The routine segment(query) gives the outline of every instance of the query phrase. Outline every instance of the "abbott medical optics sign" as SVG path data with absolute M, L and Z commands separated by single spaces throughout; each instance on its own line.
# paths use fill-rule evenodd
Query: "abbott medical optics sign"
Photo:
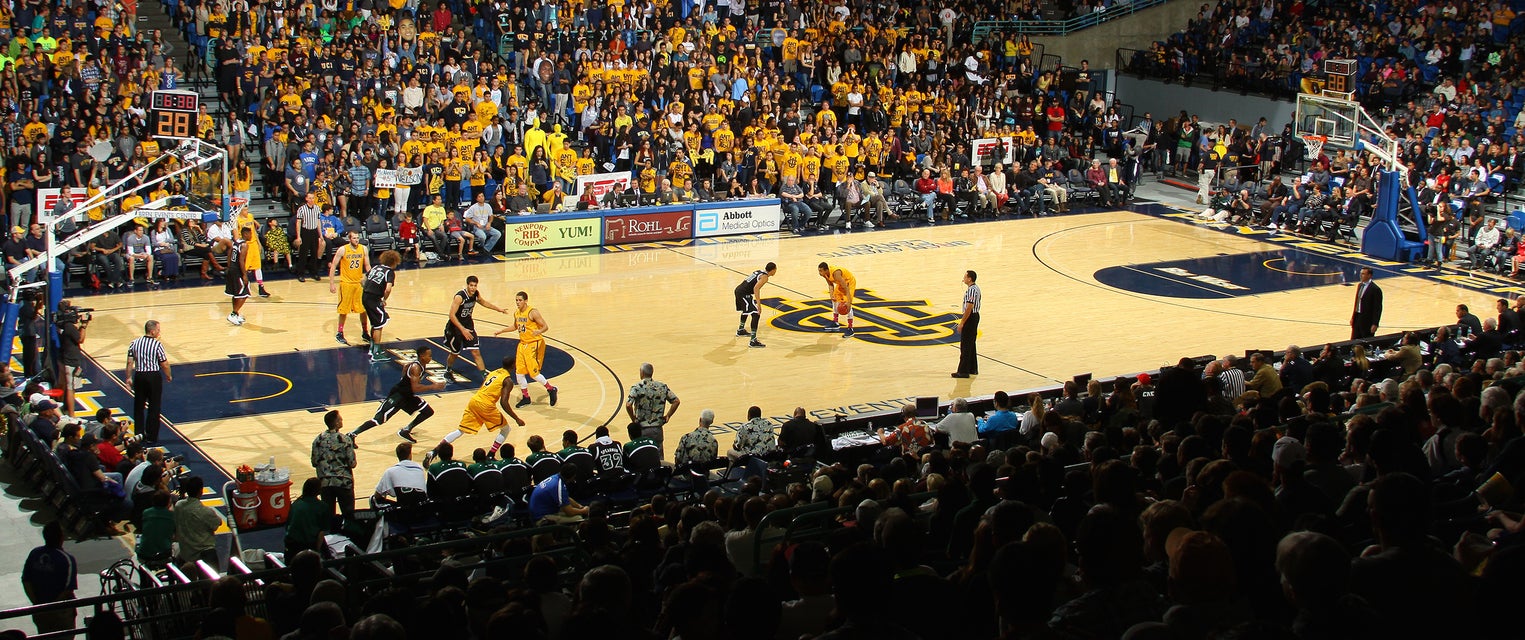
M 744 202 L 718 205 L 712 208 L 696 208 L 694 215 L 695 237 L 708 237 L 728 235 L 777 231 L 780 227 L 782 216 L 780 206 L 776 200 L 763 203 L 748 204 Z

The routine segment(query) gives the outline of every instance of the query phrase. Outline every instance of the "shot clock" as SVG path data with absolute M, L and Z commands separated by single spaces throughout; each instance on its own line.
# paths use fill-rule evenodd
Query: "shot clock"
M 150 103 L 152 135 L 156 137 L 184 139 L 196 137 L 196 126 L 200 103 L 200 96 L 197 92 L 172 90 L 159 90 L 152 93 Z

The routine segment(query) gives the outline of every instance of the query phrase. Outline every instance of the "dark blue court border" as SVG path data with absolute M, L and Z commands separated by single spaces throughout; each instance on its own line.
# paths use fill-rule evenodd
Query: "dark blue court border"
M 1194 299 L 1224 299 L 1298 289 L 1350 283 L 1358 280 L 1360 266 L 1347 261 L 1293 249 L 1277 249 L 1243 254 L 1222 254 L 1204 257 L 1104 267 L 1092 275 L 1098 282 L 1123 290 L 1155 296 Z
M 387 375 L 366 375 L 367 380 L 362 386 L 352 382 L 346 383 L 346 393 L 341 397 L 343 402 L 362 402 L 381 399 L 400 376 L 401 366 L 395 359 L 391 362 L 377 363 L 372 368 L 366 348 L 336 346 L 331 348 L 312 350 L 310 352 L 348 352 L 356 355 L 336 355 L 332 357 L 348 364 L 349 358 L 363 357 L 366 374 L 388 371 Z M 544 373 L 550 378 L 570 370 L 575 362 L 573 352 L 603 368 L 613 378 L 617 396 L 615 404 L 601 426 L 609 426 L 623 414 L 625 388 L 618 373 L 604 361 L 579 347 L 547 336 L 547 349 Z M 302 409 L 314 410 L 324 408 L 322 404 L 308 404 L 304 402 L 287 402 L 284 407 L 248 411 L 234 410 L 226 415 L 215 415 L 210 418 L 189 418 L 182 414 L 179 404 L 183 399 L 189 402 L 202 402 L 197 398 L 182 398 L 191 394 L 181 389 L 183 383 L 197 378 L 182 373 L 182 367 L 193 367 L 201 363 L 180 363 L 171 361 L 176 375 L 173 407 L 167 388 L 164 421 L 172 432 L 176 422 L 193 422 L 200 419 L 243 416 Z M 483 336 L 483 345 L 502 343 L 502 347 L 490 347 L 483 353 L 484 363 L 494 369 L 508 349 L 517 345 L 517 340 Z M 440 345 L 437 338 L 420 338 L 411 340 L 385 342 L 387 349 L 401 349 L 406 345 L 421 346 L 426 344 L 433 347 L 435 360 L 442 364 L 448 355 Z M 231 356 L 228 360 L 206 362 L 220 362 L 223 368 L 203 368 L 201 372 L 232 371 L 249 371 L 253 369 L 239 369 L 230 364 L 243 356 Z M 313 370 L 314 378 L 335 378 L 321 383 L 333 387 L 340 386 L 336 376 L 344 371 Z M 285 385 L 272 378 L 267 381 L 248 382 L 248 390 L 253 391 L 255 385 L 264 385 L 267 394 L 278 390 Z M 480 377 L 473 374 L 471 381 L 447 388 L 446 392 L 475 390 L 480 382 Z M 446 312 L 401 308 L 392 308 L 393 313 L 415 313 L 444 317 Z M 333 304 L 325 302 L 281 302 L 280 305 L 313 306 L 331 309 Z M 102 371 L 102 377 L 117 380 L 117 386 L 130 393 L 126 406 L 131 407 L 130 392 L 125 383 L 96 365 Z M 225 387 L 220 387 L 214 392 L 216 401 L 228 406 L 229 395 Z M 162 305 L 150 305 L 154 308 L 190 306 L 206 306 L 206 302 L 182 302 Z M 508 325 L 484 319 L 478 322 L 479 328 L 503 327 Z M 211 376 L 225 383 L 230 379 L 242 377 L 263 378 L 267 376 Z M 475 366 L 457 362 L 455 369 L 465 374 Z M 172 354 L 174 349 L 173 326 L 165 339 Z M 307 382 L 306 376 L 302 381 L 293 380 L 293 393 Z M 121 308 L 97 308 L 97 313 L 108 313 Z M 239 395 L 243 398 L 258 397 L 258 395 Z M 309 353 L 296 349 L 293 354 Z M 209 413 L 210 409 L 201 409 L 200 413 Z M 193 373 L 192 369 L 185 369 L 185 373 Z M 230 411 L 222 408 L 221 413 Z
M 410 352 L 426 345 L 433 350 L 435 362 L 443 362 L 448 355 L 436 342 L 425 338 L 385 342 L 384 351 L 393 357 L 386 362 L 372 363 L 367 349 L 360 347 L 336 347 L 174 364 L 176 403 L 165 411 L 176 422 L 187 423 L 380 401 L 401 377 L 405 363 L 412 360 Z M 483 358 L 489 369 L 497 368 L 503 356 L 514 352 L 519 342 L 515 339 L 482 337 Z M 551 380 L 573 369 L 575 359 L 562 349 L 547 344 L 543 372 Z M 471 373 L 467 382 L 449 383 L 442 393 L 475 391 L 481 382 L 473 364 L 457 363 L 454 368 L 461 374 Z M 431 377 L 439 378 L 444 370 L 431 365 Z
M 1203 221 L 1191 211 L 1163 204 L 1134 207 L 1132 211 L 1165 220 L 1302 251 L 1326 253 L 1332 259 L 1345 261 L 1359 268 L 1371 268 L 1379 280 L 1384 277 L 1415 277 L 1486 295 L 1509 298 L 1525 295 L 1525 283 L 1486 272 L 1476 272 L 1452 266 L 1437 268 L 1422 265 L 1383 260 L 1361 254 L 1359 246 L 1330 243 L 1316 239 L 1288 234 L 1272 234 L 1260 229 L 1251 229 Z

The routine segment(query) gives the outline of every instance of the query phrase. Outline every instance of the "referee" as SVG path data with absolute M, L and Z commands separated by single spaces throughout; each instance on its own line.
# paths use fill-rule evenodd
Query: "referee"
M 957 370 L 952 374 L 952 378 L 968 378 L 973 375 L 978 375 L 978 368 L 976 348 L 976 341 L 980 318 L 981 293 L 976 281 L 978 276 L 974 270 L 967 270 L 962 282 L 967 286 L 963 302 L 962 316 L 956 329 L 960 336 L 960 358 Z
M 144 326 L 145 335 L 132 341 L 129 346 L 127 356 L 127 372 L 130 377 L 134 396 L 133 417 L 139 433 L 147 444 L 157 443 L 160 425 L 162 390 L 164 380 L 173 381 L 163 346 L 158 339 L 160 334 L 160 322 L 150 319 Z
M 321 279 L 319 250 L 320 242 L 320 218 L 322 210 L 313 194 L 309 193 L 305 197 L 305 203 L 297 208 L 295 218 L 297 234 L 294 244 L 297 249 L 297 257 L 296 270 L 299 282 L 304 282 L 309 275 L 316 280 Z

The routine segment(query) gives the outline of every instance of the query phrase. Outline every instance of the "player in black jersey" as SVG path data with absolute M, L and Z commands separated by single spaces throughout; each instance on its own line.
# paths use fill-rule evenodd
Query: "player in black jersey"
M 250 294 L 245 266 L 252 236 L 252 229 L 245 227 L 240 230 L 239 240 L 233 244 L 228 253 L 228 265 L 225 278 L 225 292 L 232 300 L 232 311 L 226 319 L 235 326 L 243 325 L 245 321 L 240 312 Z
M 388 360 L 381 347 L 382 331 L 389 318 L 385 308 L 385 304 L 392 291 L 395 280 L 395 270 L 402 260 L 400 254 L 394 250 L 389 250 L 381 254 L 379 264 L 373 265 L 362 283 L 362 303 L 371 327 L 371 362 L 379 362 Z
M 595 431 L 595 442 L 588 447 L 589 452 L 593 455 L 598 464 L 600 474 L 616 474 L 624 471 L 626 462 L 624 457 L 622 444 L 612 439 L 607 426 L 598 426 Z
M 473 358 L 479 372 L 485 374 L 487 370 L 480 352 L 479 339 L 474 324 L 473 313 L 476 306 L 480 305 L 504 314 L 509 313 L 506 309 L 496 306 L 482 297 L 478 287 L 478 277 L 473 275 L 467 277 L 465 287 L 454 295 L 444 334 L 443 346 L 449 354 L 445 363 L 445 377 L 452 382 L 465 379 L 455 373 L 452 367 L 457 358 L 469 356 Z
M 757 338 L 760 315 L 759 306 L 762 288 L 776 272 L 777 266 L 770 261 L 763 270 L 755 271 L 737 286 L 734 291 L 736 308 L 740 315 L 740 323 L 737 330 L 736 336 L 750 336 L 749 346 L 755 348 L 765 347 Z M 749 315 L 751 319 L 751 328 L 749 333 L 746 326 Z
M 420 347 L 417 351 L 417 360 L 404 365 L 402 377 L 394 385 L 372 418 L 366 421 L 349 434 L 352 439 L 368 430 L 386 422 L 399 411 L 412 415 L 413 419 L 407 426 L 398 432 L 399 436 L 411 442 L 416 442 L 410 432 L 423 422 L 434 415 L 433 409 L 418 394 L 444 390 L 445 383 L 425 383 L 426 368 L 432 360 L 432 350 L 427 347 Z

